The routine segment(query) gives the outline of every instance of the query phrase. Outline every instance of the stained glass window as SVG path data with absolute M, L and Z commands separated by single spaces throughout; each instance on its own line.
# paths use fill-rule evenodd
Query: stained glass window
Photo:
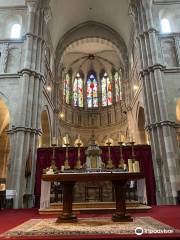
M 116 102 L 120 101 L 121 99 L 122 101 L 122 93 L 121 78 L 122 74 L 121 71 L 119 72 L 115 72 L 114 75 L 115 89 Z
M 73 106 L 78 107 L 83 107 L 83 82 L 82 75 L 79 73 L 77 73 L 75 79 L 74 78 L 73 89 Z
M 88 76 L 87 83 L 87 104 L 89 108 L 94 107 L 98 107 L 98 97 L 97 90 L 98 84 L 97 86 L 97 81 L 95 73 L 91 72 Z
M 102 97 L 102 106 L 108 106 L 112 105 L 112 84 L 109 77 L 107 73 L 105 72 L 102 77 L 101 80 Z
M 70 75 L 68 72 L 66 75 L 65 73 L 64 86 L 64 102 L 68 104 L 70 103 Z

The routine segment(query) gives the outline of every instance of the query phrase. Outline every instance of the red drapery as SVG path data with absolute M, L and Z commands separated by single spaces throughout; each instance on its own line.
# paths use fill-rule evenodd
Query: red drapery
M 150 205 L 156 205 L 155 184 L 155 180 L 154 176 L 152 158 L 151 153 L 151 149 L 149 145 L 134 145 L 135 159 L 139 160 L 140 168 L 141 172 L 143 172 L 146 180 L 147 196 L 149 206 Z M 38 199 L 40 198 L 41 184 L 41 176 L 44 169 L 50 166 L 52 157 L 52 148 L 39 148 L 37 151 L 36 177 L 35 188 L 36 207 L 38 205 Z M 65 148 L 59 148 L 59 147 L 55 149 L 56 166 L 60 169 L 65 159 Z M 120 158 L 120 151 L 118 146 L 112 146 L 111 149 L 111 158 L 115 166 L 117 166 Z M 68 150 L 69 161 L 69 165 L 73 168 L 77 159 L 77 148 L 71 147 Z M 132 148 L 129 146 L 123 146 L 123 158 L 127 164 L 128 159 L 132 158 Z M 102 160 L 106 163 L 108 159 L 108 147 L 100 147 L 102 150 Z M 82 164 L 86 161 L 85 148 L 81 148 L 80 153 L 80 159 Z

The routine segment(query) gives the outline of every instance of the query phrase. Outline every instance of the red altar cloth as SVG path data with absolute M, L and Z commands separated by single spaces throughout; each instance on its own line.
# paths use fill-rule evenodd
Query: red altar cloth
M 137 160 L 139 160 L 140 168 L 141 172 L 144 174 L 146 182 L 148 205 L 156 205 L 155 182 L 151 152 L 151 149 L 149 145 L 135 145 L 134 148 L 135 155 Z M 36 173 L 35 192 L 35 198 L 38 199 L 40 198 L 41 186 L 41 177 L 44 169 L 50 166 L 52 157 L 52 148 L 38 148 L 37 151 Z M 60 169 L 63 164 L 65 157 L 65 148 L 57 147 L 55 151 L 56 162 L 56 166 Z M 71 146 L 68 151 L 69 155 L 69 164 L 72 169 L 75 165 L 77 158 L 77 148 Z M 119 146 L 112 146 L 111 149 L 111 158 L 115 166 L 117 166 L 120 158 L 120 153 Z M 123 157 L 126 164 L 128 161 L 128 159 L 132 158 L 132 148 L 129 146 L 123 146 Z M 108 147 L 104 146 L 99 148 L 103 149 L 102 150 L 102 161 L 106 163 L 108 159 Z M 80 160 L 83 165 L 86 159 L 85 152 L 85 148 L 81 148 Z

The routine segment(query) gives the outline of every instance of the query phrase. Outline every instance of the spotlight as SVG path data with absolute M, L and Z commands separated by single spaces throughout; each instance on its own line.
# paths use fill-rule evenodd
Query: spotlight
M 64 117 L 64 113 L 60 113 L 59 115 L 62 120 Z
M 136 85 L 134 85 L 133 88 L 134 90 L 138 90 L 139 87 Z
M 50 85 L 49 84 L 46 88 L 49 93 L 52 89 Z

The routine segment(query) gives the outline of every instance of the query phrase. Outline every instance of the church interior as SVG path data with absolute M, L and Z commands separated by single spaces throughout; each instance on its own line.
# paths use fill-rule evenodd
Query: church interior
M 180 24 L 180 0 L 0 0 L 0 239 L 44 239 L 123 239 L 148 238 L 155 239 L 180 239 Z

